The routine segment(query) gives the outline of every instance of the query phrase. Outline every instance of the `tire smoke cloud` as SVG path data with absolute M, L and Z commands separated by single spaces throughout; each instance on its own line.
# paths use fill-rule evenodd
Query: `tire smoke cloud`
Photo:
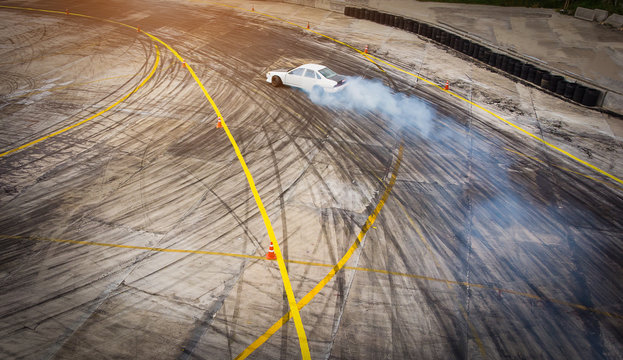
M 416 126 L 425 136 L 430 131 L 435 110 L 418 98 L 394 91 L 379 80 L 364 79 L 360 77 L 348 77 L 345 88 L 335 93 L 331 93 L 324 91 L 312 91 L 308 93 L 310 100 L 316 104 L 338 110 L 348 110 L 360 113 L 374 113 L 391 121 L 393 125 L 400 126 L 407 125 Z

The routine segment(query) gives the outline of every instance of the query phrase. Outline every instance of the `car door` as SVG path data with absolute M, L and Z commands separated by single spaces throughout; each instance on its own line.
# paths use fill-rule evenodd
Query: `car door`
M 303 68 L 299 67 L 299 68 L 294 69 L 289 72 L 286 74 L 284 84 L 290 86 L 297 87 L 301 87 L 303 83 L 303 76 L 305 72 L 305 68 Z
M 311 91 L 312 87 L 318 83 L 318 81 L 316 78 L 316 73 L 315 71 L 307 68 L 303 77 L 303 82 L 301 88 L 306 89 L 304 90 Z

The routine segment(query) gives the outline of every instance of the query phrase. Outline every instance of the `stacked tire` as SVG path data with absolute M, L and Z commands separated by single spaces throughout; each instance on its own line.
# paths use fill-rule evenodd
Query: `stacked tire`
M 578 83 L 567 81 L 563 76 L 555 75 L 532 64 L 523 62 L 505 54 L 497 53 L 486 47 L 434 26 L 404 17 L 365 8 L 344 7 L 344 15 L 359 19 L 363 19 L 404 30 L 425 37 L 489 65 L 533 84 L 545 90 L 562 96 L 577 103 L 592 107 L 597 105 L 603 93 L 599 90 L 587 87 Z

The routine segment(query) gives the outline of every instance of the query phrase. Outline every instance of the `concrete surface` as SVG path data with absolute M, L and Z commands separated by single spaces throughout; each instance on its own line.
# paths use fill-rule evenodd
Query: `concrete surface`
M 382 211 L 349 261 L 301 312 L 313 359 L 388 359 L 621 358 L 623 309 L 621 301 L 623 189 L 617 183 L 520 133 L 487 113 L 385 65 L 380 68 L 348 48 L 276 19 L 207 2 L 175 0 L 161 1 L 32 0 L 8 4 L 71 11 L 138 26 L 168 42 L 190 64 L 217 103 L 251 170 L 277 236 L 288 265 L 295 296 L 301 300 L 334 266 L 352 244 L 385 192 L 390 191 Z M 99 20 L 56 14 L 0 9 L 1 36 L 0 149 L 4 152 L 86 118 L 118 101 L 147 78 L 159 58 L 155 73 L 142 88 L 105 114 L 71 130 L 0 159 L 0 358 L 42 359 L 178 358 L 183 359 L 235 358 L 289 309 L 276 263 L 262 259 L 268 247 L 267 233 L 234 152 L 201 90 L 173 54 L 138 31 Z M 450 78 L 452 91 L 486 107 L 553 144 L 622 178 L 623 174 L 623 127 L 617 118 L 546 95 L 411 34 L 332 12 L 286 4 L 229 0 L 226 5 L 258 10 L 322 32 L 362 49 L 368 43 L 374 54 L 441 84 Z M 314 104 L 305 94 L 290 88 L 273 88 L 263 79 L 266 70 L 313 61 L 326 64 L 343 74 L 380 80 L 397 93 L 419 98 L 435 113 L 427 123 L 390 121 L 383 113 L 333 109 Z M 255 359 L 300 358 L 298 338 L 291 320 L 249 357 Z

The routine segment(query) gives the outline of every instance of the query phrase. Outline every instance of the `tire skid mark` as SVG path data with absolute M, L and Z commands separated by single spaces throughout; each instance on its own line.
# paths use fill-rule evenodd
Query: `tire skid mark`
M 68 116 L 64 119 L 55 124 L 52 124 L 40 130 L 35 134 L 32 134 L 15 140 L 14 144 L 25 142 L 34 137 L 36 138 L 44 133 L 49 133 L 51 130 L 53 135 L 64 129 L 71 128 L 71 125 L 64 127 L 59 130 L 53 131 L 57 129 L 62 122 L 66 122 L 70 119 L 77 117 L 87 109 L 77 110 L 73 115 Z M 90 106 L 94 106 L 109 99 L 126 86 L 130 85 L 141 72 L 145 74 L 149 75 L 149 57 L 146 57 L 145 61 L 135 74 L 126 81 L 118 86 L 117 88 L 105 95 Z M 87 112 L 84 116 L 89 116 L 89 119 L 105 113 L 105 111 L 92 110 Z M 0 154 L 0 158 L 18 150 L 14 149 L 6 150 Z M 132 95 L 136 91 L 137 87 L 134 85 Z M 16 149 L 26 148 L 22 145 L 17 147 Z M 85 123 L 84 119 L 78 124 Z M 37 140 L 28 142 L 27 144 L 32 143 Z M 16 145 L 9 145 L 10 148 Z M 45 136 L 40 138 L 40 139 L 45 138 Z M 141 86 L 139 82 L 139 89 Z
M 308 293 L 296 305 L 301 309 L 311 301 L 344 266 L 359 246 L 378 215 L 382 209 L 386 200 L 389 196 L 396 180 L 398 170 L 402 159 L 403 151 L 403 147 L 401 144 L 399 152 L 392 174 L 390 181 L 387 185 L 383 194 L 372 214 L 367 219 L 355 241 L 346 253 L 327 275 Z M 275 323 L 263 334 L 235 358 L 238 359 L 245 359 L 264 343 L 285 324 L 286 324 L 291 317 L 292 309 Z

